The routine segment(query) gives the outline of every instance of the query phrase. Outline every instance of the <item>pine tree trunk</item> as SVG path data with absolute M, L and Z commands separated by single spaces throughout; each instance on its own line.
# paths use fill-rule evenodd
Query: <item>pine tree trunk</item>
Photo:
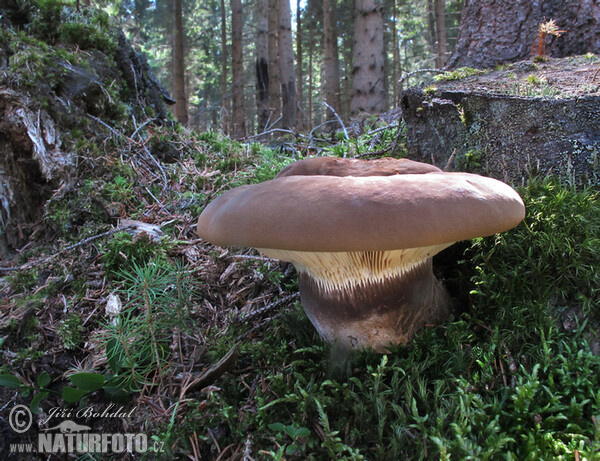
M 231 0 L 232 16 L 232 111 L 232 118 L 233 122 L 232 135 L 235 138 L 240 138 L 246 135 L 245 125 L 243 77 L 243 61 L 242 38 L 242 13 L 241 0 Z
M 278 37 L 279 33 L 279 4 L 280 0 L 269 0 L 269 28 L 268 51 L 269 89 L 270 119 L 270 124 L 276 127 L 275 121 L 281 116 L 281 82 L 280 73 Z
M 220 0 L 221 18 L 221 108 L 220 123 L 224 134 L 228 133 L 229 116 L 230 116 L 228 108 L 229 103 L 227 83 L 228 65 L 227 31 L 227 26 L 225 4 L 225 0 Z
M 298 131 L 304 131 L 303 95 L 303 52 L 302 41 L 303 31 L 302 27 L 301 0 L 297 0 L 296 9 L 296 48 L 297 60 L 296 71 L 297 93 L 297 127 Z
M 341 111 L 339 65 L 339 61 L 336 56 L 337 52 L 337 39 L 332 21 L 332 6 L 329 0 L 323 0 L 323 19 L 324 41 L 324 50 L 323 54 L 324 58 L 325 84 L 325 100 L 339 116 Z M 335 114 L 330 109 L 326 109 L 327 115 L 325 120 L 336 120 Z
M 281 0 L 280 5 L 279 53 L 280 57 L 281 85 L 282 109 L 282 127 L 286 129 L 295 129 L 297 124 L 297 103 L 294 58 L 293 41 L 291 27 L 291 17 L 290 0 Z
M 399 72 L 400 62 L 398 37 L 397 28 L 398 14 L 396 0 L 393 0 L 391 33 L 392 59 L 393 60 L 392 67 L 392 92 L 393 96 L 392 107 L 395 108 L 398 104 L 398 93 L 399 87 L 398 83 L 400 76 Z
M 310 132 L 313 127 L 313 92 L 314 88 L 313 77 L 313 63 L 314 43 L 313 34 L 309 34 L 308 39 L 308 79 L 307 102 L 307 125 L 306 129 Z
M 268 17 L 269 13 L 268 8 L 268 0 L 257 0 L 256 5 L 256 58 L 256 69 L 257 89 L 256 94 L 258 125 L 258 133 L 264 132 L 267 126 L 269 118 L 269 64 L 268 41 Z
M 187 123 L 189 118 L 186 94 L 185 77 L 184 40 L 183 25 L 182 0 L 174 0 L 173 5 L 174 30 L 173 37 L 173 96 L 176 101 L 175 108 L 175 116 L 178 121 L 183 124 Z
M 430 48 L 433 55 L 437 54 L 436 53 L 436 38 L 435 15 L 434 0 L 427 0 L 427 18 L 428 32 L 427 37 Z
M 355 0 L 355 13 L 353 59 L 353 94 L 351 104 L 351 111 L 354 116 L 361 112 L 374 113 L 383 112 L 385 100 L 383 81 L 384 50 L 383 45 L 383 14 L 381 2 L 374 0 Z
M 435 23 L 436 39 L 436 66 L 441 69 L 444 68 L 447 62 L 447 36 L 445 18 L 445 0 L 435 0 L 434 3 Z
M 563 57 L 580 54 L 600 52 L 600 36 L 598 32 L 600 21 L 600 5 L 597 1 L 587 0 L 548 0 L 541 2 L 533 2 L 526 0 L 504 2 L 487 0 L 466 2 L 462 15 L 458 39 L 449 63 L 450 68 L 466 66 L 481 68 L 492 67 L 496 65 L 530 58 L 532 48 L 540 23 L 554 19 L 559 29 L 567 30 L 561 37 L 555 38 L 549 54 L 554 57 Z

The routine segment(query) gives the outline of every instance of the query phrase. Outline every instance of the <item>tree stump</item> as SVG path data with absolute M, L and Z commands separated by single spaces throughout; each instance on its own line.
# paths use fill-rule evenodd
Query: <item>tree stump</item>
M 460 69 L 452 73 L 444 73 L 434 87 L 406 89 L 401 96 L 403 118 L 407 127 L 407 148 L 411 159 L 433 163 L 442 168 L 479 172 L 504 181 L 519 183 L 535 173 L 543 175 L 554 174 L 583 183 L 600 184 L 600 77 L 595 75 L 600 67 L 600 59 L 591 56 L 557 59 L 541 63 L 521 62 L 493 71 L 476 71 L 477 75 L 459 78 L 475 71 L 471 69 Z

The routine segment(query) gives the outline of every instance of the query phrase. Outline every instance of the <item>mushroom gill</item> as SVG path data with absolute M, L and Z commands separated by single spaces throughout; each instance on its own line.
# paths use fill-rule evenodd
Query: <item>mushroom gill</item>
M 319 333 L 325 340 L 354 348 L 373 347 L 379 352 L 385 353 L 391 344 L 406 343 L 415 332 L 427 324 L 433 324 L 441 321 L 448 316 L 448 296 L 444 287 L 433 275 L 431 258 L 453 243 L 439 245 L 399 250 L 382 251 L 330 252 L 313 252 L 270 249 L 258 249 L 264 254 L 272 258 L 289 261 L 294 264 L 298 273 L 301 300 L 307 315 Z

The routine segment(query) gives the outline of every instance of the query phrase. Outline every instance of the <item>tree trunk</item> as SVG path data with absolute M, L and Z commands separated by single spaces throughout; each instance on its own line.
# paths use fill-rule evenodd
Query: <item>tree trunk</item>
M 296 9 L 296 44 L 297 62 L 296 71 L 297 93 L 297 125 L 298 131 L 303 131 L 304 127 L 303 98 L 303 55 L 302 38 L 303 34 L 302 25 L 301 0 L 297 0 Z
M 313 127 L 313 92 L 314 88 L 313 75 L 313 63 L 314 43 L 313 34 L 311 33 L 308 37 L 308 79 L 307 102 L 307 125 L 306 129 L 310 132 Z
M 279 4 L 280 0 L 269 0 L 269 30 L 268 49 L 269 58 L 268 62 L 269 84 L 269 94 L 270 114 L 271 118 L 270 123 L 273 127 L 275 122 L 281 116 L 281 82 L 280 73 L 278 37 L 279 31 Z
M 323 0 L 323 19 L 324 41 L 324 50 L 323 54 L 324 58 L 325 84 L 325 100 L 337 114 L 340 114 L 341 109 L 339 77 L 339 61 L 336 59 L 337 49 L 336 43 L 337 39 L 331 19 L 332 7 L 330 0 Z M 335 114 L 328 108 L 327 113 L 326 120 L 336 120 Z
M 257 0 L 256 5 L 256 26 L 257 30 L 256 41 L 256 68 L 257 90 L 256 95 L 258 122 L 258 133 L 265 131 L 269 118 L 269 66 L 268 39 L 268 0 Z
M 427 0 L 427 17 L 428 33 L 427 37 L 432 52 L 435 56 L 436 50 L 436 38 L 435 15 L 434 0 Z
M 374 0 L 355 0 L 355 13 L 353 59 L 353 95 L 351 103 L 351 111 L 354 116 L 360 112 L 375 113 L 383 112 L 385 100 L 383 81 L 384 50 L 383 45 L 383 14 L 381 2 Z
M 232 16 L 232 111 L 232 118 L 233 122 L 232 135 L 235 139 L 245 136 L 245 123 L 243 83 L 243 61 L 242 38 L 242 13 L 241 0 L 231 0 Z
M 184 44 L 183 21 L 182 4 L 183 0 L 174 0 L 173 5 L 174 24 L 173 45 L 173 96 L 176 101 L 175 108 L 175 116 L 180 123 L 186 124 L 189 118 L 187 98 L 186 97 L 185 74 Z
M 393 62 L 392 65 L 392 91 L 393 97 L 392 108 L 398 107 L 398 93 L 399 87 L 398 83 L 400 76 L 400 62 L 398 37 L 397 28 L 398 14 L 396 0 L 393 0 L 392 19 L 391 35 L 392 57 Z
M 223 133 L 228 133 L 229 114 L 228 105 L 229 98 L 227 97 L 228 93 L 227 83 L 228 65 L 227 31 L 227 26 L 225 4 L 225 0 L 220 0 L 221 16 L 221 109 L 220 122 Z
M 567 31 L 560 37 L 554 39 L 549 54 L 554 57 L 563 57 L 580 54 L 600 52 L 600 35 L 598 31 L 600 20 L 600 6 L 597 1 L 585 0 L 549 0 L 541 2 L 533 2 L 526 0 L 519 0 L 508 2 L 486 0 L 466 2 L 462 15 L 458 40 L 448 66 L 452 68 L 467 66 L 481 68 L 492 67 L 496 65 L 530 58 L 532 46 L 538 33 L 538 25 L 553 18 L 559 28 Z
M 291 17 L 290 0 L 281 0 L 280 5 L 279 53 L 280 57 L 281 84 L 282 106 L 282 127 L 288 129 L 295 129 L 297 124 L 297 104 L 293 42 L 291 27 Z
M 435 23 L 436 39 L 436 62 L 437 68 L 443 69 L 447 62 L 447 38 L 445 12 L 445 0 L 435 0 L 434 3 Z

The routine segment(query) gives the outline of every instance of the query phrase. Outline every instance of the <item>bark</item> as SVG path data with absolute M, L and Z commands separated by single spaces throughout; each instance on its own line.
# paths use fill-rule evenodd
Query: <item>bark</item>
M 600 185 L 600 172 L 596 154 L 600 139 L 600 98 L 596 92 L 585 92 L 585 82 L 591 80 L 596 69 L 582 57 L 551 60 L 538 73 L 548 75 L 549 86 L 560 91 L 570 87 L 568 92 L 554 94 L 550 97 L 534 96 L 529 93 L 507 93 L 511 88 L 526 88 L 526 79 L 536 69 L 527 61 L 514 64 L 507 68 L 491 71 L 480 77 L 448 82 L 438 82 L 436 95 L 428 95 L 419 87 L 408 88 L 402 95 L 402 115 L 407 128 L 407 142 L 408 157 L 414 160 L 432 163 L 441 168 L 450 167 L 491 176 L 501 180 L 520 184 L 534 173 L 539 176 L 554 175 L 585 184 Z
M 531 58 L 531 49 L 537 34 L 539 24 L 550 19 L 555 20 L 559 28 L 567 31 L 560 37 L 553 39 L 549 54 L 554 57 L 563 57 L 591 52 L 600 53 L 600 5 L 595 0 L 549 0 L 541 2 L 532 2 L 528 0 L 518 0 L 511 2 L 503 2 L 491 0 L 468 1 L 463 9 L 458 40 L 449 63 L 450 68 L 466 66 L 481 68 L 493 67 L 499 64 Z
M 228 65 L 227 31 L 227 26 L 225 6 L 225 0 L 220 0 L 221 18 L 221 125 L 224 133 L 228 133 L 228 108 L 229 104 L 227 95 L 228 95 L 227 83 Z
M 314 87 L 313 76 L 313 63 L 314 43 L 313 34 L 309 34 L 308 41 L 308 75 L 307 116 L 307 131 L 311 132 L 313 124 L 313 91 Z
M 353 95 L 351 103 L 351 112 L 354 116 L 361 112 L 378 113 L 383 111 L 385 103 L 383 69 L 384 64 L 383 31 L 383 13 L 381 3 L 375 0 L 355 0 L 355 13 L 353 59 Z
M 435 0 L 434 3 L 435 23 L 436 41 L 436 64 L 439 69 L 444 68 L 447 62 L 447 37 L 445 15 L 445 0 Z
M 182 4 L 183 0 L 173 0 L 173 7 L 174 28 L 173 39 L 173 96 L 176 101 L 175 108 L 175 116 L 180 123 L 186 124 L 189 118 L 187 97 L 186 97 L 185 74 L 184 41 Z
M 43 204 L 61 184 L 67 184 L 75 169 L 75 153 L 63 150 L 60 128 L 45 110 L 33 109 L 36 105 L 28 97 L 4 87 L 0 92 L 0 163 L 0 256 L 7 256 L 11 250 L 23 246 L 28 240 L 34 224 L 39 222 L 43 212 Z
M 302 27 L 301 0 L 297 0 L 296 9 L 296 46 L 297 62 L 296 71 L 297 93 L 297 125 L 298 131 L 304 131 L 303 102 L 303 52 L 302 41 L 303 31 Z
M 339 66 L 339 60 L 337 59 L 337 39 L 332 19 L 332 5 L 330 0 L 323 0 L 323 18 L 324 40 L 324 55 L 325 91 L 325 101 L 334 109 L 336 113 L 340 114 L 341 110 Z M 336 120 L 335 114 L 328 108 L 327 113 L 326 120 Z
M 392 81 L 393 89 L 392 87 L 393 98 L 392 107 L 395 108 L 398 104 L 398 93 L 399 87 L 398 83 L 400 76 L 400 63 L 399 48 L 397 28 L 398 13 L 397 9 L 396 0 L 393 0 L 392 22 L 391 33 L 392 59 Z
M 269 118 L 269 66 L 268 43 L 268 0 L 257 0 L 256 7 L 256 26 L 257 30 L 256 41 L 256 70 L 257 88 L 256 95 L 258 123 L 258 132 L 261 133 L 266 129 Z
M 427 14 L 428 34 L 427 38 L 433 54 L 437 53 L 436 52 L 436 36 L 434 4 L 434 0 L 427 0 Z
M 241 0 L 231 0 L 232 16 L 232 123 L 232 136 L 235 138 L 240 138 L 246 135 L 245 121 L 244 104 L 243 69 L 242 29 L 242 11 Z
M 293 42 L 291 27 L 291 12 L 289 0 L 281 0 L 280 5 L 279 53 L 280 57 L 281 87 L 282 109 L 282 127 L 288 129 L 295 129 L 297 124 L 297 102 Z
M 269 37 L 268 41 L 269 53 L 268 67 L 269 75 L 269 101 L 271 114 L 271 125 L 280 117 L 281 111 L 281 88 L 279 46 L 278 40 L 279 30 L 279 6 L 280 0 L 269 0 Z

